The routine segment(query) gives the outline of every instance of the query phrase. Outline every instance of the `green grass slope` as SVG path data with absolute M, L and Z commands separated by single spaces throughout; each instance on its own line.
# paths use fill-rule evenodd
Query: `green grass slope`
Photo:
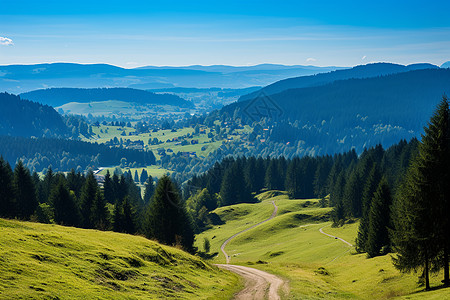
M 423 292 L 423 287 L 418 286 L 418 274 L 402 274 L 393 267 L 390 255 L 367 259 L 365 254 L 357 254 L 355 250 L 339 240 L 324 235 L 319 232 L 320 227 L 326 233 L 340 237 L 353 244 L 355 240 L 359 223 L 347 224 L 339 228 L 332 228 L 328 219 L 331 208 L 320 208 L 318 199 L 298 200 L 290 200 L 285 193 L 269 191 L 258 196 L 261 202 L 254 204 L 242 204 L 219 208 L 214 211 L 225 223 L 204 232 L 196 237 L 200 248 L 204 238 L 210 238 L 212 252 L 220 252 L 213 260 L 222 263 L 226 260 L 220 251 L 221 243 L 235 233 L 269 217 L 273 211 L 272 200 L 278 205 L 278 214 L 274 219 L 240 235 L 231 241 L 226 247 L 227 253 L 232 256 L 231 263 L 247 265 L 281 276 L 289 281 L 290 289 L 289 295 L 285 295 L 285 299 L 340 299 L 344 298 L 369 299 L 386 299 L 397 297 L 416 299 L 450 299 L 450 289 L 440 289 L 430 292 Z M 433 274 L 431 285 L 439 287 L 442 274 Z
M 0 219 L 0 299 L 168 299 L 230 299 L 235 291 L 241 287 L 240 279 L 232 273 L 226 272 L 208 264 L 198 258 L 175 248 L 164 246 L 141 237 L 109 232 L 100 231 Z

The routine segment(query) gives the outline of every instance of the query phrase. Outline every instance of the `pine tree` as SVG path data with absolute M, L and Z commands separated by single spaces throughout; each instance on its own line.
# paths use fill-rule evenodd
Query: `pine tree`
M 373 257 L 381 254 L 385 254 L 390 246 L 390 242 L 388 228 L 391 224 L 390 219 L 390 207 L 392 202 L 390 189 L 386 178 L 384 177 L 380 182 L 372 200 L 369 216 L 369 222 L 366 249 L 369 257 Z M 383 247 L 385 251 L 381 253 Z
M 379 170 L 377 164 L 374 164 L 366 180 L 363 191 L 362 202 L 362 216 L 360 220 L 360 224 L 358 230 L 358 234 L 356 240 L 356 248 L 358 252 L 367 252 L 366 247 L 367 240 L 368 236 L 369 226 L 369 214 L 373 196 L 376 191 L 378 186 L 381 179 Z
M 285 185 L 285 189 L 288 191 L 290 199 L 291 198 L 300 198 L 302 190 L 301 191 L 302 181 L 302 173 L 300 163 L 300 159 L 296 157 L 296 158 L 292 159 L 288 165 L 286 173 Z
M 395 230 L 393 234 L 397 256 L 394 260 L 395 266 L 402 271 L 408 272 L 423 267 L 426 281 L 426 288 L 429 289 L 429 270 L 444 268 L 444 284 L 449 285 L 449 263 L 448 259 L 449 243 L 449 222 L 448 218 L 450 189 L 449 184 L 450 154 L 450 131 L 449 108 L 448 100 L 444 97 L 438 106 L 427 127 L 419 145 L 419 152 L 408 171 L 399 196 L 395 204 Z
M 0 155 L 0 217 L 6 217 L 13 218 L 16 214 L 16 205 L 14 196 L 13 181 L 13 175 L 12 170 L 8 162 L 6 162 Z
M 235 161 L 230 167 L 226 169 L 222 182 L 221 189 L 220 188 L 221 204 L 224 205 L 230 205 L 240 203 L 252 202 L 253 198 L 245 182 L 243 172 L 239 166 Z
M 139 176 L 137 170 L 135 170 L 134 178 L 134 182 L 139 183 L 140 181 L 139 180 Z
M 146 170 L 144 168 L 141 173 L 141 174 L 140 180 L 141 184 L 144 184 L 147 180 L 149 177 L 149 176 Z
M 114 186 L 109 170 L 107 170 L 104 181 L 103 190 L 105 201 L 108 203 L 114 203 L 115 201 L 115 197 Z
M 92 206 L 92 220 L 94 228 L 101 230 L 105 230 L 109 228 L 108 219 L 108 211 L 106 207 L 106 202 L 104 197 L 99 188 L 97 188 L 97 189 L 93 205 Z
M 150 175 L 145 183 L 144 197 L 143 202 L 144 200 L 144 204 L 146 204 L 150 203 L 151 197 L 153 196 L 155 189 L 152 176 Z
M 180 197 L 176 188 L 168 176 L 163 176 L 158 182 L 152 202 L 148 210 L 148 214 L 145 223 L 146 236 L 149 238 L 154 238 L 160 242 L 169 245 L 174 245 L 178 244 L 188 251 L 192 251 L 193 249 L 194 236 L 191 221 L 187 214 L 185 206 Z
M 85 228 L 94 228 L 94 220 L 93 216 L 94 204 L 96 200 L 97 195 L 98 185 L 96 180 L 92 171 L 90 171 L 86 177 L 86 181 L 82 189 L 81 194 L 80 200 L 81 204 L 82 226 Z
M 54 215 L 54 221 L 58 224 L 69 226 L 79 226 L 81 217 L 79 210 L 75 200 L 75 194 L 70 192 L 67 187 L 64 181 L 61 178 L 58 183 L 54 185 L 50 193 L 49 201 L 53 207 Z
M 17 207 L 17 216 L 22 219 L 29 219 L 34 212 L 38 204 L 36 191 L 33 180 L 28 170 L 23 165 L 22 161 L 19 160 L 14 170 L 14 176 L 13 183 L 14 191 Z
M 136 233 L 136 229 L 134 213 L 132 205 L 130 203 L 129 197 L 125 197 L 125 198 L 122 204 L 123 218 L 123 225 L 122 232 L 132 234 Z

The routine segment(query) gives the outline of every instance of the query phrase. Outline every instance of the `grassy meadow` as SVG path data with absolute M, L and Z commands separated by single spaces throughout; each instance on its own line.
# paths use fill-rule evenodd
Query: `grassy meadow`
M 349 246 L 341 241 L 324 235 L 319 232 L 320 227 L 326 233 L 340 237 L 354 245 L 359 223 L 347 224 L 339 228 L 333 228 L 328 220 L 331 208 L 320 208 L 318 199 L 298 200 L 290 200 L 285 193 L 269 191 L 258 196 L 262 202 L 254 204 L 241 204 L 218 208 L 214 212 L 218 214 L 225 223 L 214 227 L 197 236 L 197 247 L 202 248 L 203 239 L 208 238 L 211 243 L 211 252 L 219 252 L 212 262 L 224 263 L 225 259 L 219 248 L 228 237 L 269 217 L 273 211 L 272 200 L 276 203 L 279 209 L 276 218 L 238 236 L 226 246 L 227 253 L 232 256 L 231 263 L 245 265 L 264 270 L 277 275 L 288 280 L 290 288 L 289 295 L 285 295 L 285 299 L 340 299 L 344 298 L 369 299 L 386 299 L 400 297 L 407 299 L 450 299 L 450 289 L 439 289 L 429 292 L 423 292 L 424 287 L 418 285 L 418 274 L 402 274 L 393 267 L 390 255 L 368 259 L 365 254 L 357 254 L 354 248 Z M 439 287 L 442 274 L 434 274 L 431 278 L 433 286 Z
M 233 274 L 219 269 L 194 256 L 172 247 L 164 246 L 142 237 L 116 233 L 18 221 L 0 219 L 0 299 L 173 299 L 230 299 L 235 291 L 241 288 L 241 279 Z

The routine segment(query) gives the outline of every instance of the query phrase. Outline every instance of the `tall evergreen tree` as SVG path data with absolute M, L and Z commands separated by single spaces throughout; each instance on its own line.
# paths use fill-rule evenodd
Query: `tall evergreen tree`
M 222 205 L 230 205 L 238 203 L 244 203 L 254 201 L 244 179 L 244 175 L 242 170 L 236 162 L 226 169 L 222 182 L 220 193 Z
M 174 245 L 179 244 L 188 251 L 192 251 L 193 249 L 194 236 L 190 219 L 187 214 L 185 206 L 180 197 L 176 188 L 168 176 L 163 176 L 158 182 L 152 202 L 148 210 L 148 215 L 146 219 L 145 226 L 146 236 L 149 238 L 154 238 L 163 243 L 169 245 Z
M 152 176 L 150 174 L 149 176 L 146 182 L 145 181 L 144 199 L 143 198 L 144 204 L 146 204 L 150 203 L 150 200 L 154 193 L 155 189 L 155 188 Z
M 372 199 L 376 191 L 381 179 L 379 169 L 377 164 L 373 164 L 372 168 L 367 178 L 363 189 L 362 202 L 362 216 L 360 220 L 360 223 L 356 240 L 356 248 L 358 252 L 367 252 L 366 247 L 367 240 L 368 236 L 369 226 L 369 214 L 372 202 Z
M 141 173 L 141 175 L 140 180 L 141 184 L 145 184 L 145 183 L 149 177 L 148 173 L 147 173 L 146 169 L 143 169 Z
M 109 170 L 107 170 L 107 172 L 105 176 L 103 187 L 104 197 L 106 202 L 109 203 L 114 203 L 115 199 L 114 186 Z
M 36 191 L 33 180 L 29 172 L 29 170 L 24 167 L 22 161 L 19 160 L 14 170 L 14 176 L 13 183 L 14 191 L 17 207 L 17 216 L 22 219 L 29 219 L 34 212 L 38 204 Z
M 12 170 L 8 162 L 6 162 L 0 155 L 0 217 L 14 217 L 16 214 L 16 205 L 14 196 L 13 181 L 13 175 Z
M 106 230 L 109 228 L 108 219 L 108 211 L 106 207 L 106 202 L 104 197 L 99 188 L 97 188 L 96 193 L 92 207 L 92 221 L 94 228 L 101 230 Z
M 86 181 L 82 189 L 81 194 L 80 200 L 81 204 L 82 226 L 85 228 L 94 228 L 94 220 L 93 215 L 94 205 L 97 196 L 98 184 L 96 180 L 92 171 L 89 172 L 86 178 Z
M 81 218 L 79 210 L 75 200 L 75 194 L 69 191 L 66 184 L 61 178 L 58 183 L 55 185 L 53 187 L 50 194 L 49 201 L 53 208 L 54 212 L 54 221 L 58 224 L 69 226 L 79 226 Z
M 383 248 L 388 251 L 390 244 L 389 234 L 388 229 L 391 225 L 390 218 L 390 207 L 392 202 L 390 189 L 386 178 L 384 177 L 380 182 L 372 200 L 369 216 L 369 222 L 366 249 L 369 257 L 373 257 L 387 252 L 381 253 Z
M 438 106 L 427 127 L 419 145 L 419 152 L 410 168 L 408 169 L 407 176 L 395 205 L 395 230 L 393 236 L 398 254 L 394 261 L 395 266 L 402 271 L 411 271 L 423 266 L 426 280 L 426 288 L 429 289 L 429 268 L 437 269 L 444 268 L 444 284 L 449 285 L 449 264 L 448 257 L 450 228 L 448 218 L 450 189 L 449 184 L 450 154 L 450 131 L 449 108 L 448 100 L 445 96 Z

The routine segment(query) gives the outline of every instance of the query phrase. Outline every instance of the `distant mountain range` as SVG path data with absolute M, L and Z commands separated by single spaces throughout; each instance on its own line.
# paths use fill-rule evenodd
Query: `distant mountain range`
M 307 142 L 305 147 L 315 147 L 325 153 L 334 153 L 355 147 L 359 152 L 365 147 L 381 143 L 386 147 L 404 138 L 418 137 L 437 104 L 444 94 L 450 95 L 450 69 L 443 69 L 433 66 L 423 69 L 426 65 L 404 67 L 384 64 L 378 64 L 358 67 L 348 70 L 307 77 L 294 78 L 275 83 L 251 95 L 258 95 L 241 101 L 224 107 L 220 112 L 229 116 L 241 116 L 244 121 L 250 124 L 263 118 L 276 122 L 269 139 L 281 142 L 294 142 L 300 140 Z M 345 78 L 345 74 L 352 79 L 336 80 L 336 78 Z M 396 73 L 393 71 L 403 69 L 410 71 Z M 381 77 L 375 70 L 388 74 Z
M 95 88 L 91 89 L 77 88 L 52 88 L 46 89 L 37 90 L 21 94 L 20 96 L 25 99 L 56 107 L 72 102 L 82 103 L 97 102 L 112 100 L 116 100 L 125 102 L 141 104 L 169 105 L 187 108 L 194 107 L 193 103 L 171 94 L 158 94 L 151 92 L 137 89 L 125 88 Z
M 14 65 L 0 66 L 0 90 L 18 94 L 38 89 L 58 87 L 90 88 L 107 87 L 129 87 L 143 89 L 151 89 L 175 87 L 183 87 L 206 88 L 214 87 L 229 88 L 243 88 L 253 86 L 263 86 L 282 79 L 297 76 L 309 75 L 341 69 L 337 67 L 289 66 L 268 64 L 246 67 L 220 66 L 158 67 L 150 66 L 132 69 L 127 69 L 106 64 L 50 63 L 52 64 L 20 65 Z
M 254 92 L 240 97 L 239 101 L 245 101 L 257 97 L 262 92 L 268 95 L 272 95 L 288 89 L 310 87 L 324 85 L 338 80 L 342 80 L 354 78 L 367 78 L 404 72 L 421 69 L 437 69 L 440 67 L 430 64 L 414 64 L 406 66 L 397 64 L 387 63 L 373 63 L 375 64 L 370 64 L 358 66 L 348 69 L 340 70 L 308 76 L 303 76 L 294 78 L 290 78 L 276 82 L 265 87 L 260 90 Z

